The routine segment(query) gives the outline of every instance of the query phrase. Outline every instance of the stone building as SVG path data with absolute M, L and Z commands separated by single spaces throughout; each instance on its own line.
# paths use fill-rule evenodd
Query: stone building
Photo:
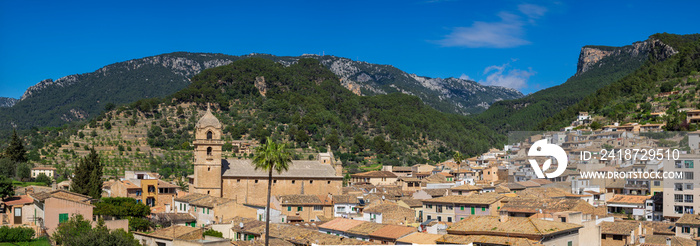
M 224 143 L 221 139 L 223 134 L 222 125 L 216 117 L 208 109 L 204 116 L 198 121 L 195 127 L 194 156 L 194 174 L 191 180 L 191 189 L 194 193 L 207 194 L 212 196 L 235 199 L 238 203 L 263 204 L 267 202 L 267 191 L 268 173 L 261 170 L 255 170 L 252 160 L 235 158 L 227 159 L 222 159 L 222 147 Z M 273 172 L 272 196 L 299 194 L 310 195 L 339 195 L 342 191 L 342 164 L 334 159 L 332 153 L 320 153 L 318 160 L 293 160 L 289 167 L 289 170 L 280 174 Z

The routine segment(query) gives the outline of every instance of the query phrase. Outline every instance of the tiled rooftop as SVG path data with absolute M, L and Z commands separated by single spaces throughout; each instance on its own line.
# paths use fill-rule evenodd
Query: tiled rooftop
M 448 234 L 460 234 L 464 235 L 475 234 L 501 234 L 505 235 L 512 234 L 535 235 L 547 235 L 560 232 L 579 229 L 581 225 L 553 221 L 549 221 L 522 217 L 509 217 L 506 222 L 501 222 L 499 216 L 470 216 L 452 225 L 448 230 Z

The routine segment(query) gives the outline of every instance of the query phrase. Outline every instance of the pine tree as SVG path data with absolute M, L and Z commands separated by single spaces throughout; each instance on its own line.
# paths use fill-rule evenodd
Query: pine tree
M 74 177 L 72 181 L 71 190 L 74 192 L 90 196 L 96 199 L 101 199 L 103 166 L 100 161 L 99 157 L 94 148 L 90 148 L 90 153 L 82 159 L 80 161 L 74 172 Z
M 16 130 L 13 130 L 13 134 L 10 141 L 9 145 L 5 151 L 5 156 L 9 158 L 13 161 L 19 163 L 28 161 L 27 160 L 27 156 L 26 151 L 22 142 L 22 141 L 17 134 Z

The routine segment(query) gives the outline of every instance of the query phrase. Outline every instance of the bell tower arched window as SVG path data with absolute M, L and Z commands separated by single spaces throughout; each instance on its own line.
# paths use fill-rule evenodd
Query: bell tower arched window
M 212 131 L 207 131 L 206 136 L 207 136 L 207 140 L 212 140 L 212 135 L 213 135 Z
M 212 154 L 212 147 L 208 147 L 207 150 L 207 156 L 211 156 Z

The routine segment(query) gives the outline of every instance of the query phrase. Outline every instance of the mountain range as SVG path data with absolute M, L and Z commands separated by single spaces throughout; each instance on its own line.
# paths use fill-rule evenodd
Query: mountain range
M 429 78 L 406 73 L 390 65 L 379 65 L 332 56 L 305 55 L 297 57 L 252 54 L 241 56 L 233 56 L 220 54 L 176 52 L 111 64 L 90 73 L 71 75 L 54 80 L 50 79 L 44 80 L 28 88 L 19 100 L 8 98 L 0 101 L 0 126 L 6 127 L 13 126 L 19 129 L 27 129 L 31 127 L 58 126 L 77 120 L 87 119 L 99 113 L 109 104 L 121 105 L 145 98 L 163 97 L 186 87 L 192 77 L 203 70 L 228 64 L 234 61 L 254 57 L 269 59 L 287 66 L 295 63 L 302 58 L 313 58 L 318 60 L 340 78 L 341 84 L 358 95 L 377 95 L 398 92 L 417 96 L 427 104 L 443 112 L 462 114 L 469 114 L 481 112 L 494 102 L 518 98 L 524 95 L 518 91 L 508 88 L 482 85 L 473 81 L 454 78 Z

